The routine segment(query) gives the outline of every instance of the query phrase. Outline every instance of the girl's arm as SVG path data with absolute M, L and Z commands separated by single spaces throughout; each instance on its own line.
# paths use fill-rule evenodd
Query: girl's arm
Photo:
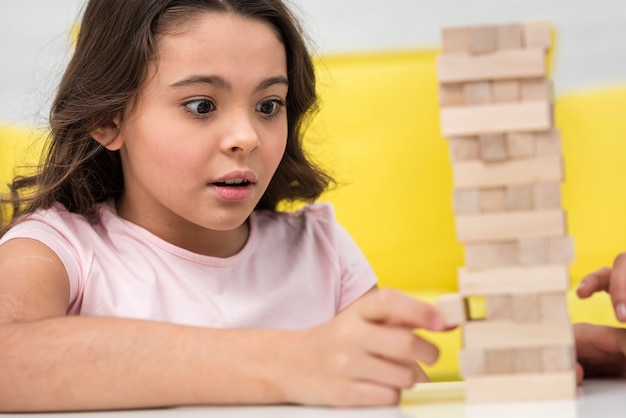
M 207 404 L 248 404 L 293 403 L 324 405 L 380 405 L 397 403 L 401 389 L 411 386 L 418 375 L 415 365 L 416 358 L 431 364 L 437 357 L 437 348 L 413 334 L 414 327 L 442 330 L 441 319 L 433 308 L 396 292 L 375 290 L 360 299 L 328 323 L 303 331 L 249 330 L 220 330 L 129 319 L 93 317 L 65 317 L 69 299 L 69 287 L 66 273 L 60 260 L 49 248 L 33 240 L 17 239 L 0 245 L 0 411 L 34 411 L 112 409 Z

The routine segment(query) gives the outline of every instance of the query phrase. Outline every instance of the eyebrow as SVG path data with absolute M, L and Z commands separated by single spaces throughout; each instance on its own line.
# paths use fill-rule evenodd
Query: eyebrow
M 225 80 L 218 76 L 212 76 L 199 75 L 195 76 L 192 76 L 176 82 L 169 86 L 173 88 L 180 88 L 200 84 L 208 84 L 227 91 L 232 91 L 232 86 Z M 254 89 L 257 91 L 262 91 L 274 85 L 279 84 L 290 85 L 286 76 L 274 76 L 264 80 Z

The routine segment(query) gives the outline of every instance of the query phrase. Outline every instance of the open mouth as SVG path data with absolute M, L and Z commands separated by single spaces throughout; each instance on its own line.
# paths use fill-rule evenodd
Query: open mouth
M 236 178 L 238 179 L 230 179 L 226 180 L 223 182 L 218 182 L 212 183 L 215 185 L 221 187 L 243 187 L 247 186 L 251 184 L 250 182 L 246 180 L 241 178 Z

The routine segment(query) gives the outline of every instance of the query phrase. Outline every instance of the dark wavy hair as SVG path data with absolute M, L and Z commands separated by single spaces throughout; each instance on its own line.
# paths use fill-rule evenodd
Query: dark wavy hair
M 277 170 L 256 208 L 275 210 L 281 201 L 298 200 L 313 201 L 333 182 L 332 178 L 313 163 L 304 152 L 302 142 L 303 131 L 308 118 L 317 108 L 314 67 L 298 21 L 281 0 L 90 0 L 84 12 L 75 51 L 63 76 L 50 112 L 50 131 L 42 162 L 35 174 L 15 177 L 11 185 L 11 194 L 0 201 L 13 207 L 12 218 L 4 232 L 22 215 L 49 208 L 58 201 L 70 211 L 89 217 L 94 215 L 96 203 L 118 198 L 124 190 L 124 180 L 119 151 L 108 151 L 89 134 L 99 128 L 112 126 L 115 117 L 122 125 L 125 111 L 137 96 L 147 76 L 149 63 L 156 60 L 158 37 L 175 31 L 200 14 L 208 12 L 232 13 L 269 23 L 278 34 L 286 50 L 288 77 L 287 113 L 288 135 L 286 150 Z

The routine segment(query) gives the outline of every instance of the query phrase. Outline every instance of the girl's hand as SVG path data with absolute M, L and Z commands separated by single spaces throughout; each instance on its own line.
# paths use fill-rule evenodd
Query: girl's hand
M 625 376 L 626 366 L 626 329 L 605 326 L 601 326 L 586 324 L 575 324 L 574 329 L 577 355 L 578 359 L 577 378 L 578 384 L 586 377 L 621 377 Z
M 615 259 L 612 268 L 604 267 L 585 276 L 577 289 L 577 293 L 580 298 L 587 298 L 597 292 L 603 291 L 608 293 L 611 297 L 616 317 L 621 322 L 626 322 L 626 253 L 621 253 Z
M 351 406 L 371 406 L 396 404 L 400 398 L 401 389 L 412 387 L 415 382 L 427 379 L 416 360 L 432 365 L 438 358 L 438 348 L 415 334 L 413 329 L 420 328 L 437 331 L 444 330 L 443 319 L 435 308 L 396 291 L 385 289 L 374 289 L 347 308 L 331 321 L 300 333 L 292 343 L 281 348 L 284 360 L 282 374 L 286 399 L 292 402 L 314 405 Z

